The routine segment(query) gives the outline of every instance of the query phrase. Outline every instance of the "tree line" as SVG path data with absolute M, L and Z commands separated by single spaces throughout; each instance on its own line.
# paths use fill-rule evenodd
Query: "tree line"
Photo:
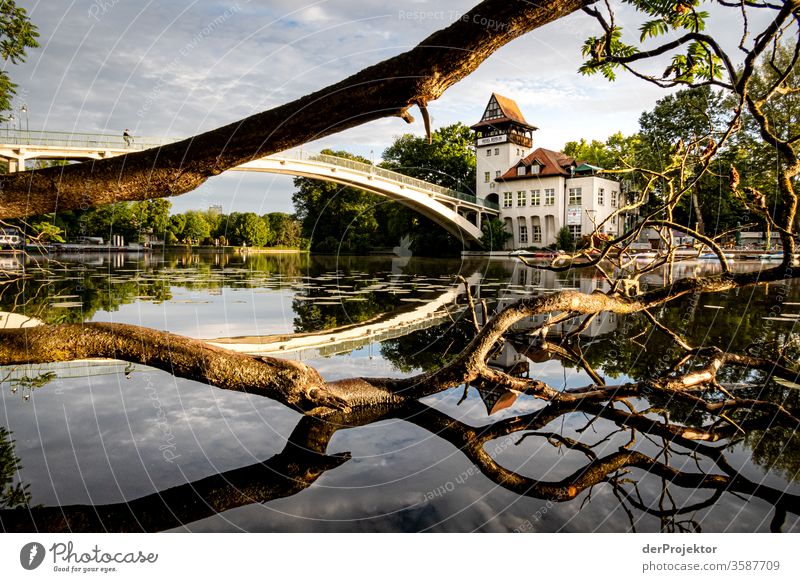
M 768 220 L 775 220 L 780 212 L 781 197 L 778 176 L 785 164 L 774 145 L 764 140 L 754 116 L 738 104 L 736 97 L 723 90 L 716 90 L 710 85 L 700 85 L 675 92 L 658 100 L 653 109 L 640 114 L 638 133 L 626 136 L 619 132 L 603 140 L 582 140 L 566 142 L 563 152 L 575 158 L 617 173 L 626 190 L 636 192 L 651 188 L 650 200 L 639 213 L 646 214 L 661 203 L 666 194 L 657 174 L 677 165 L 683 166 L 683 180 L 695 181 L 689 196 L 680 199 L 673 212 L 673 220 L 700 233 L 715 236 L 750 224 L 752 229 L 763 230 Z M 786 71 L 785 84 L 796 87 L 800 74 L 794 44 L 777 42 L 770 59 L 761 61 L 754 69 L 751 83 L 758 92 L 780 81 L 781 71 Z M 800 125 L 800 99 L 788 93 L 782 100 L 768 103 L 765 108 L 774 131 L 788 138 L 797 135 Z M 716 147 L 736 114 L 742 116 L 722 148 Z M 763 207 L 764 213 L 754 213 L 748 206 L 753 203 Z M 713 155 L 708 171 L 700 171 Z M 736 179 L 731 173 L 731 167 L 738 168 Z M 796 186 L 797 176 L 790 179 Z
M 306 248 L 308 244 L 302 236 L 300 223 L 290 214 L 277 212 L 261 215 L 251 212 L 224 214 L 216 210 L 192 210 L 170 215 L 171 201 L 164 199 L 155 199 L 138 202 L 123 202 L 91 208 L 84 211 L 67 211 L 34 217 L 26 221 L 8 221 L 9 225 L 14 226 L 41 242 L 57 242 L 76 241 L 86 237 L 98 237 L 109 241 L 112 235 L 122 235 L 126 242 L 143 242 L 162 241 L 168 245 L 225 245 L 258 247 L 273 246 L 296 248 Z
M 432 256 L 452 256 L 460 254 L 463 244 L 434 222 L 407 208 L 384 197 L 355 188 L 299 177 L 293 181 L 296 188 L 293 199 L 297 217 L 301 222 L 303 237 L 309 240 L 311 252 L 329 253 L 362 254 L 378 249 L 390 249 L 403 244 L 403 239 L 409 241 L 409 250 L 419 255 Z M 378 166 L 435 184 L 469 194 L 473 193 L 475 182 L 475 157 L 472 133 L 464 124 L 458 123 L 433 131 L 430 142 L 426 137 L 407 134 L 400 135 L 384 152 Z M 371 161 L 346 151 L 323 150 L 321 153 L 351 159 L 368 165 Z

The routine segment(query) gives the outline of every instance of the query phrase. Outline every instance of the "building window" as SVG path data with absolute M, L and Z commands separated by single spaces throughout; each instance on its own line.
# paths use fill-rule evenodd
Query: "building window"
M 539 206 L 541 201 L 540 192 L 541 191 L 537 189 L 531 191 L 531 205 L 534 206 Z
M 488 148 L 486 151 L 486 155 L 489 156 L 491 156 L 491 148 Z
M 534 243 L 540 243 L 542 242 L 541 233 L 541 226 L 534 225 L 533 227 L 532 225 L 532 230 L 531 235 L 533 244 Z
M 489 104 L 483 117 L 483 119 L 489 119 L 501 117 L 501 111 L 498 103 L 493 99 Z
M 526 206 L 527 202 L 526 197 L 526 191 L 518 191 L 517 194 L 517 205 L 518 207 L 522 207 Z
M 494 150 L 494 154 L 495 156 L 499 155 L 499 148 L 495 148 Z
M 488 171 L 484 173 L 484 179 L 485 183 L 489 183 L 491 179 L 490 174 Z
M 508 208 L 513 206 L 513 194 L 510 192 L 504 192 L 503 195 L 503 206 L 504 208 Z
M 528 232 L 527 225 L 521 224 L 519 226 L 519 242 L 522 243 L 528 243 Z
M 569 199 L 568 204 L 571 206 L 577 206 L 582 204 L 582 190 L 579 186 L 578 188 L 569 188 Z
M 531 166 L 531 173 L 535 175 L 538 175 L 540 171 L 540 166 L 536 164 L 535 164 Z
M 495 178 L 499 178 L 501 174 L 501 172 L 500 170 L 496 170 L 495 173 Z
M 524 176 L 526 173 L 526 169 L 524 165 L 517 167 L 517 175 L 520 176 Z
M 573 240 L 578 240 L 581 236 L 581 225 L 569 225 L 568 228 Z
M 598 206 L 603 206 L 605 205 L 604 188 L 598 188 L 597 197 L 597 202 Z
M 555 204 L 555 190 L 553 189 L 545 189 L 545 200 L 544 204 L 548 206 L 551 206 Z
M 617 192 L 613 190 L 612 189 L 610 196 L 610 200 L 611 208 L 616 208 L 617 206 Z

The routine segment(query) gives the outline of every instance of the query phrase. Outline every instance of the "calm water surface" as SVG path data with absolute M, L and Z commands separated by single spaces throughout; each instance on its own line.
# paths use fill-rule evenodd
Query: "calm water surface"
M 497 421 L 540 411 L 546 405 L 530 397 L 453 388 L 399 413 L 384 415 L 377 411 L 351 427 L 328 427 L 265 398 L 228 392 L 142 366 L 99 362 L 0 369 L 0 417 L 4 449 L 20 459 L 21 470 L 3 469 L 11 482 L 27 485 L 39 529 L 55 528 L 60 514 L 87 515 L 88 530 L 170 529 L 200 531 L 741 531 L 798 531 L 800 443 L 793 429 L 756 427 L 693 452 L 685 442 L 666 443 L 661 437 L 618 424 L 609 411 L 598 417 L 591 411 L 565 411 L 525 434 L 497 432 Z M 569 287 L 588 292 L 604 284 L 591 271 L 563 276 L 535 271 L 512 261 L 400 259 L 396 258 L 204 255 L 190 253 L 162 256 L 88 256 L 24 264 L 25 279 L 4 286 L 1 308 L 51 322 L 111 321 L 137 324 L 208 339 L 318 332 L 349 325 L 378 322 L 431 305 L 459 289 L 454 276 L 464 275 L 491 311 L 524 294 Z M 288 354 L 318 368 L 328 380 L 356 376 L 406 376 L 437 367 L 462 349 L 471 337 L 461 298 L 443 303 L 436 316 L 391 329 L 376 340 L 335 344 Z M 715 343 L 733 350 L 790 343 L 799 334 L 800 286 L 749 288 L 720 296 L 690 297 L 656 313 L 697 345 Z M 593 320 L 580 335 L 584 358 L 611 384 L 648 378 L 669 369 L 671 344 L 638 316 L 624 319 L 609 315 Z M 750 489 L 722 492 L 634 466 L 611 471 L 570 501 L 550 501 L 537 496 L 533 483 L 553 483 L 588 470 L 623 447 L 657 458 L 679 473 L 697 475 L 722 472 L 718 454 Z M 523 333 L 538 319 L 522 322 L 514 339 L 495 351 L 492 364 L 561 388 L 589 385 L 593 379 L 579 367 L 543 354 Z M 757 372 L 734 370 L 722 378 L 748 396 L 771 400 L 797 410 L 797 384 L 768 382 Z M 684 403 L 631 401 L 650 420 L 697 425 L 699 414 Z M 487 465 L 464 443 L 477 438 L 493 462 Z M 14 530 L 18 514 L 0 511 L 2 527 Z M 22 273 L 23 266 L 6 254 L 4 267 Z M 680 268 L 684 274 L 708 268 L 694 263 Z M 662 277 L 654 274 L 646 284 L 662 285 Z

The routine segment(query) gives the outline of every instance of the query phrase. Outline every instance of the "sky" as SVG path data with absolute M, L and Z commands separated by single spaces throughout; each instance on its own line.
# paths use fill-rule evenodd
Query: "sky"
M 477 4 L 473 2 L 404 0 L 286 0 L 222 2 L 207 0 L 98 0 L 47 1 L 17 0 L 40 30 L 40 48 L 30 49 L 25 63 L 7 68 L 19 87 L 15 107 L 27 106 L 26 124 L 32 130 L 120 133 L 128 127 L 135 137 L 186 137 L 288 102 L 409 49 Z M 528 122 L 540 128 L 534 135 L 534 145 L 558 150 L 570 139 L 603 139 L 619 130 L 626 134 L 637 131 L 639 115 L 666 94 L 662 89 L 624 74 L 613 84 L 600 77 L 585 77 L 578 73 L 582 40 L 597 31 L 593 19 L 583 13 L 575 13 L 515 40 L 496 52 L 473 73 L 429 106 L 434 128 L 457 122 L 477 123 L 493 90 L 517 101 Z M 266 174 L 234 173 L 213 178 L 194 192 L 172 199 L 174 213 L 221 203 L 224 211 L 291 212 L 292 178 Z M 421 122 L 408 125 L 397 117 L 372 122 L 307 145 L 309 151 L 326 147 L 348 150 L 376 160 L 395 137 L 405 132 L 424 134 Z M 616 22 L 635 30 L 636 16 L 628 6 L 620 6 Z M 735 42 L 729 32 L 736 14 L 722 18 L 717 27 L 728 42 Z

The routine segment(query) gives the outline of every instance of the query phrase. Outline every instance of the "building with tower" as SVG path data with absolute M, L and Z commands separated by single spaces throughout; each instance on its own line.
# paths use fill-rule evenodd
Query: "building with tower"
M 601 231 L 613 236 L 625 227 L 623 215 L 610 217 L 622 202 L 620 183 L 602 175 L 602 169 L 573 159 L 560 152 L 534 147 L 532 135 L 537 128 L 527 123 L 515 101 L 493 93 L 479 122 L 470 127 L 475 133 L 477 165 L 476 196 L 500 205 L 500 218 L 513 236 L 507 244 L 507 248 L 545 247 L 555 243 L 558 231 L 566 224 L 575 240 L 592 232 L 602 223 Z

